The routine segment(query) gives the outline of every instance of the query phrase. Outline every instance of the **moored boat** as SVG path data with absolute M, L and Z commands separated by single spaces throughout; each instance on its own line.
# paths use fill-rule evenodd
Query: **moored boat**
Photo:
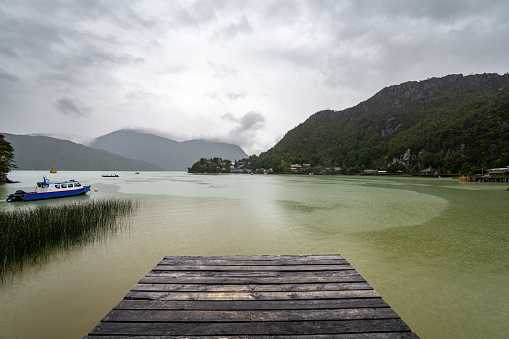
M 91 185 L 83 185 L 79 182 L 75 180 L 72 180 L 60 182 L 52 182 L 43 177 L 43 182 L 37 182 L 34 192 L 27 192 L 19 190 L 12 194 L 10 194 L 6 200 L 7 202 L 18 201 L 27 201 L 63 197 L 73 196 L 85 194 L 91 189 Z
M 119 175 L 115 174 L 103 174 L 102 177 L 119 177 Z
M 57 173 L 56 169 L 54 168 L 53 167 L 51 171 L 50 169 L 50 173 Z

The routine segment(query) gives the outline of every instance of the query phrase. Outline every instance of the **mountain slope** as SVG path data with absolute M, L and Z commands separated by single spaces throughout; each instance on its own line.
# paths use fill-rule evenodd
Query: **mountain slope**
M 414 171 L 431 166 L 442 171 L 455 173 L 472 171 L 476 169 L 509 165 L 509 75 L 483 74 L 469 76 L 453 75 L 416 82 L 409 82 L 385 88 L 366 101 L 354 107 L 341 111 L 328 110 L 315 113 L 303 123 L 287 133 L 281 141 L 258 158 L 251 159 L 255 166 L 280 168 L 281 161 L 295 163 L 309 162 L 313 165 L 336 166 L 357 171 L 369 168 L 403 169 Z
M 218 157 L 226 159 L 241 159 L 247 157 L 246 153 L 237 145 L 201 140 L 194 140 L 179 142 L 169 139 L 145 133 L 132 130 L 119 130 L 97 138 L 89 145 L 92 147 L 105 150 L 110 152 L 134 159 L 152 162 L 167 170 L 184 171 L 200 158 L 205 158 Z
M 153 171 L 162 170 L 160 166 L 146 162 L 131 159 L 107 152 L 103 150 L 99 150 L 69 141 L 43 136 L 13 135 L 4 132 L 5 138 L 14 147 L 15 163 L 18 170 L 49 170 L 52 168 L 57 168 L 57 170 L 80 170 L 84 171 L 93 170 L 100 171 L 133 170 Z

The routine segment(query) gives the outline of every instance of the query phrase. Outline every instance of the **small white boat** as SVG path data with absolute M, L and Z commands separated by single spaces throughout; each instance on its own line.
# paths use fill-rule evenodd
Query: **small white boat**
M 119 177 L 119 175 L 115 174 L 103 174 L 102 177 Z
M 27 192 L 19 190 L 14 193 L 9 195 L 6 201 L 8 202 L 17 201 L 27 201 L 63 197 L 73 196 L 85 194 L 91 189 L 91 185 L 83 185 L 79 182 L 75 180 L 72 180 L 60 182 L 51 182 L 44 177 L 43 178 L 43 182 L 38 182 L 34 192 Z

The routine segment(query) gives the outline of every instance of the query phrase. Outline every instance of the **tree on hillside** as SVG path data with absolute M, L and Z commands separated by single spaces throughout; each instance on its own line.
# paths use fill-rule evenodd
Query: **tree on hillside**
M 0 134 L 0 174 L 5 173 L 9 173 L 12 168 L 16 168 L 16 165 L 14 163 L 14 149 L 11 145 L 10 143 L 5 140 L 5 136 L 2 134 Z
M 449 174 L 482 172 L 482 168 L 505 167 L 509 162 L 509 75 L 483 74 L 469 76 L 453 75 L 416 82 L 409 82 L 385 88 L 366 101 L 341 111 L 320 111 L 310 116 L 307 120 L 288 132 L 274 147 L 254 158 L 250 158 L 251 168 L 273 168 L 275 172 L 282 163 L 298 164 L 307 163 L 312 166 L 339 167 L 346 173 L 357 172 L 367 169 L 384 169 L 390 172 L 418 172 L 430 167 Z

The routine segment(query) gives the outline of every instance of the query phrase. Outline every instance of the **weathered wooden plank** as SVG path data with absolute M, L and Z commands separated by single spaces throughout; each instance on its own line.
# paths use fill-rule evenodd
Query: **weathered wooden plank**
M 271 322 L 246 322 L 224 323 L 196 323 L 192 322 L 174 323 L 129 323 L 101 322 L 89 335 L 183 335 L 187 336 L 200 335 L 294 335 L 348 333 L 383 332 L 410 332 L 409 327 L 400 319 L 385 319 L 381 320 L 375 319 L 373 320 L 322 321 Z
M 101 321 L 104 322 L 244 322 L 251 321 L 251 311 L 211 310 L 174 310 L 170 312 L 166 310 L 118 310 L 114 309 L 107 314 Z
M 178 292 L 153 292 L 131 291 L 126 294 L 125 299 L 132 299 L 161 300 L 272 300 L 305 299 L 331 299 L 354 298 L 380 298 L 380 295 L 374 290 L 350 290 L 345 291 L 324 291 L 284 292 L 252 292 L 254 293 L 240 292 L 186 292 L 182 293 Z
M 342 260 L 346 259 L 340 255 L 334 254 L 329 255 L 229 255 L 207 256 L 165 256 L 163 260 L 185 260 L 189 261 L 202 260 L 222 260 L 239 261 L 262 260 L 278 260 L 282 261 L 287 260 L 297 261 L 316 260 L 324 260 L 331 259 Z
M 289 271 L 283 272 L 285 271 L 181 271 L 159 270 L 153 270 L 147 273 L 147 276 L 167 276 L 184 277 L 188 276 L 201 277 L 225 277 L 229 278 L 236 277 L 320 277 L 337 276 L 358 275 L 359 273 L 354 269 L 346 269 L 342 270 L 318 271 L 303 271 L 299 272 Z
M 238 265 L 247 266 L 285 266 L 308 265 L 349 265 L 348 261 L 344 259 L 329 259 L 311 260 L 313 259 L 305 260 L 238 260 L 216 259 L 186 260 L 188 259 L 164 259 L 159 262 L 159 265 L 171 265 L 180 266 L 184 265 L 213 266 L 240 266 Z
M 190 275 L 178 276 L 174 276 L 166 274 L 158 274 L 148 275 L 141 279 L 138 283 L 147 283 L 151 284 L 164 283 L 177 283 L 181 284 L 194 283 L 225 284 L 259 284 L 304 283 L 334 283 L 357 282 L 365 282 L 365 280 L 359 273 L 352 273 L 328 275 L 305 276 L 290 276 L 256 277 L 233 277 L 229 278 L 226 276 L 196 276 Z
M 251 315 L 250 321 L 260 322 L 277 321 L 302 321 L 325 320 L 353 320 L 382 319 L 399 319 L 399 317 L 393 309 L 389 308 L 357 308 L 355 309 L 338 309 L 316 310 L 294 310 L 248 311 Z
M 166 283 L 160 284 L 137 284 L 130 290 L 135 291 L 164 291 L 168 292 L 172 291 L 189 292 L 216 292 L 220 291 L 225 292 L 246 292 L 269 291 L 277 291 L 281 292 L 286 291 L 329 291 L 352 290 L 368 290 L 373 288 L 366 282 L 361 282 L 359 283 L 320 283 L 288 284 L 253 284 L 235 285 L 219 284 L 215 285 L 207 284 L 170 284 Z
M 268 272 L 272 271 L 279 272 L 291 271 L 295 272 L 306 271 L 330 271 L 355 270 L 352 266 L 348 264 L 342 265 L 285 265 L 277 266 L 273 265 L 265 266 L 256 266 L 224 265 L 216 266 L 208 265 L 210 266 L 187 265 L 180 266 L 172 265 L 158 265 L 151 271 L 185 271 L 189 272 L 196 271 L 225 271 L 229 272 L 238 271 L 247 271 L 252 272 L 261 271 Z
M 390 307 L 382 298 L 375 298 L 373 299 L 345 299 L 301 300 L 280 300 L 260 301 L 256 300 L 244 301 L 206 301 L 200 300 L 190 301 L 180 300 L 172 301 L 150 300 L 122 300 L 116 305 L 114 309 L 149 310 L 264 310 L 262 309 L 275 310 L 304 309 L 330 309 L 353 308 L 377 308 Z
M 399 319 L 398 315 L 390 308 L 358 308 L 354 309 L 332 309 L 310 310 L 243 310 L 239 311 L 211 310 L 175 310 L 171 312 L 164 310 L 112 310 L 101 320 L 104 322 L 112 321 L 113 322 L 242 322 L 251 321 L 256 322 L 279 321 L 294 321 L 357 320 L 380 319 Z

